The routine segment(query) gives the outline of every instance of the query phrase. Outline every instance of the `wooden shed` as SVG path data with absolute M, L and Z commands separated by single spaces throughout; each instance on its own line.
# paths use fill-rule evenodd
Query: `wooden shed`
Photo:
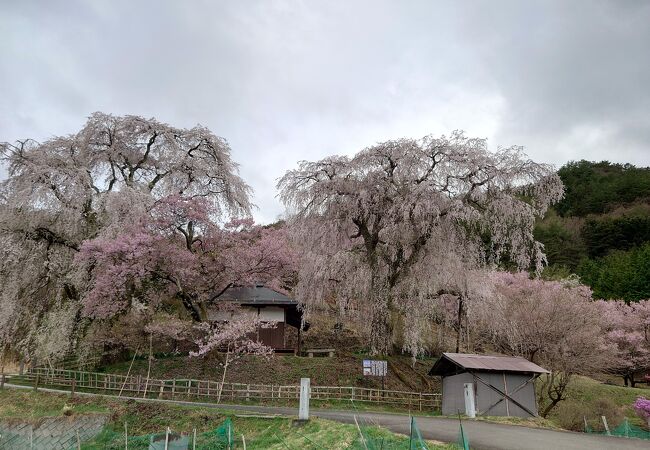
M 287 348 L 286 327 L 292 327 L 304 331 L 308 330 L 309 324 L 302 321 L 302 311 L 299 307 L 299 303 L 285 295 L 262 284 L 257 284 L 250 286 L 231 286 L 213 300 L 213 305 L 222 302 L 228 302 L 240 306 L 243 313 L 252 313 L 257 315 L 262 322 L 273 322 L 277 325 L 272 328 L 259 327 L 257 335 L 258 340 L 278 352 L 296 352 L 298 348 Z M 228 320 L 218 308 L 208 308 L 207 317 L 209 321 Z M 295 345 L 299 346 L 300 337 Z
M 464 388 L 466 383 L 471 383 L 474 393 L 476 414 L 488 416 L 504 416 L 529 417 L 538 415 L 537 403 L 534 386 L 534 381 L 539 375 L 549 373 L 547 370 L 521 357 L 498 356 L 454 353 L 443 353 L 441 357 L 430 370 L 429 375 L 442 377 L 442 415 L 453 415 L 465 412 Z

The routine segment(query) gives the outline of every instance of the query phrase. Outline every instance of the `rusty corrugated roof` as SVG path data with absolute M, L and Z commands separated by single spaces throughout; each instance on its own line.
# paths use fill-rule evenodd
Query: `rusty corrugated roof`
M 444 360 L 449 361 L 462 369 L 467 370 L 501 371 L 510 372 L 543 373 L 550 373 L 549 371 L 521 357 L 487 355 L 452 353 L 443 353 L 443 356 L 436 363 L 429 373 L 432 375 L 443 375 L 443 373 L 448 371 L 445 367 Z

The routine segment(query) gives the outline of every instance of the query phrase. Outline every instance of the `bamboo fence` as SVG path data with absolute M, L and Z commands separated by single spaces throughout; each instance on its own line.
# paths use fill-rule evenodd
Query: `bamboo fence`
M 297 400 L 300 396 L 300 385 L 283 385 L 228 383 L 207 380 L 185 379 L 153 379 L 137 375 L 125 375 L 50 368 L 34 368 L 29 370 L 21 378 L 35 387 L 52 387 L 63 388 L 71 391 L 98 392 L 130 397 L 188 400 L 211 402 L 216 401 L 221 390 L 221 402 L 233 402 L 243 400 L 264 403 L 281 400 Z M 427 393 L 377 389 L 348 386 L 321 386 L 311 385 L 310 397 L 312 400 L 333 401 L 346 401 L 384 405 L 422 411 L 440 410 L 441 398 L 440 393 Z

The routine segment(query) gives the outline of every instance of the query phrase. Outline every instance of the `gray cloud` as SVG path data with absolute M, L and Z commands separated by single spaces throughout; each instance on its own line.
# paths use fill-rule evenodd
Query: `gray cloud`
M 560 164 L 573 159 L 604 159 L 650 166 L 650 51 L 650 5 L 646 2 L 416 2 L 374 1 L 342 2 L 290 1 L 261 2 L 167 1 L 6 2 L 0 5 L 0 29 L 4 30 L 0 45 L 0 141 L 28 137 L 40 139 L 76 131 L 93 110 L 151 116 L 178 126 L 205 125 L 229 140 L 245 179 L 254 187 L 258 221 L 273 221 L 283 210 L 275 198 L 275 180 L 300 159 L 316 159 L 332 153 L 351 153 L 374 142 L 393 137 L 446 133 L 463 128 L 471 135 L 488 137 L 492 146 L 522 144 L 534 159 Z

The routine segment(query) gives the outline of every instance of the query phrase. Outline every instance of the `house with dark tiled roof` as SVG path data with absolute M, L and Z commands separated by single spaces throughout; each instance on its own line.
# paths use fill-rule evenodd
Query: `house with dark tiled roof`
M 229 320 L 230 316 L 218 307 L 225 302 L 241 307 L 242 313 L 249 313 L 257 315 L 262 322 L 274 322 L 276 327 L 259 327 L 257 334 L 257 339 L 277 352 L 295 352 L 299 350 L 300 340 L 300 332 L 308 330 L 309 324 L 303 322 L 303 313 L 298 302 L 284 294 L 259 283 L 251 286 L 233 286 L 228 288 L 211 302 L 212 306 L 207 308 L 207 317 L 209 321 Z M 288 345 L 287 333 L 289 326 L 298 330 L 298 339 L 293 348 Z

